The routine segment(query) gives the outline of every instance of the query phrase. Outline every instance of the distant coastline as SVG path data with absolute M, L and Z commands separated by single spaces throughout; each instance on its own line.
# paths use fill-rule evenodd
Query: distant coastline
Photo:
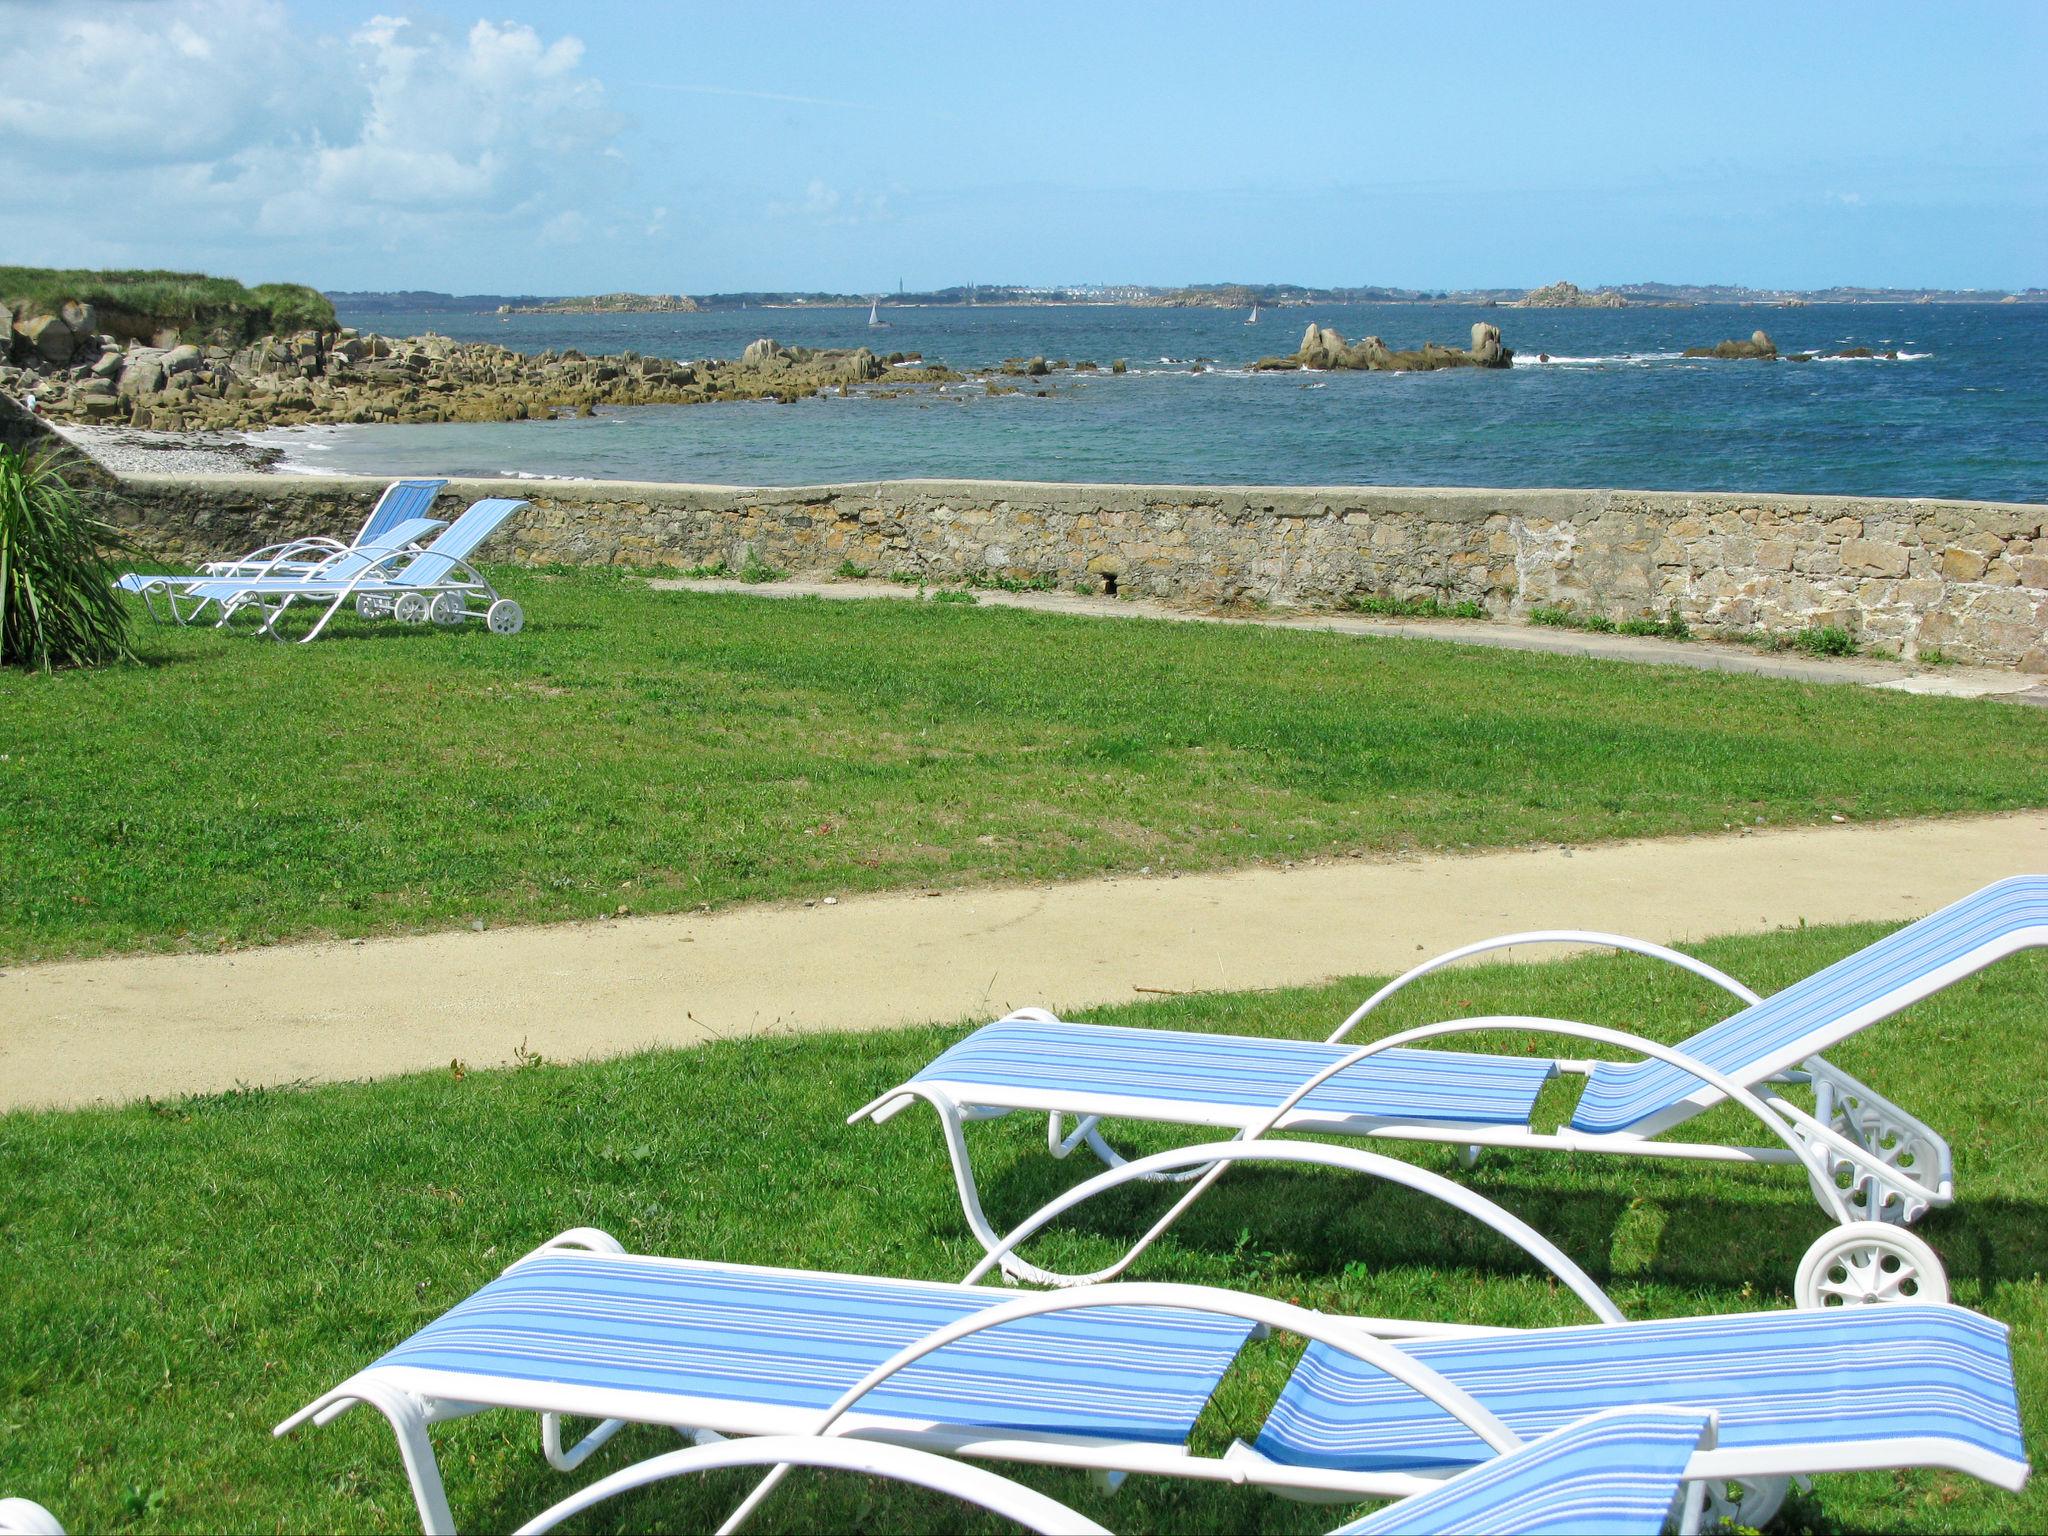
M 1282 283 L 1224 283 L 1171 287 L 1135 285 L 1058 286 L 964 285 L 883 296 L 823 291 L 759 291 L 681 295 L 612 294 L 593 296 L 454 294 L 425 290 L 330 290 L 325 297 L 343 307 L 433 313 L 568 314 L 806 309 L 903 308 L 1132 306 L 1178 308 L 1292 308 L 1344 304 L 1594 308 L 1723 305 L 1762 307 L 1892 304 L 2048 304 L 2048 287 L 1990 290 L 1838 286 L 1808 290 L 1752 288 L 1738 285 L 1643 282 L 1602 285 L 1586 290 L 1560 280 L 1538 287 L 1429 290 L 1380 286 L 1314 287 Z

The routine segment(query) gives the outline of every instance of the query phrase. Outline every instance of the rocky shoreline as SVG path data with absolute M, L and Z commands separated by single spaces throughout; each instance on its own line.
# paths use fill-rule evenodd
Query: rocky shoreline
M 525 354 L 486 342 L 461 342 L 434 334 L 396 339 L 344 329 L 267 336 L 240 346 L 127 341 L 96 331 L 91 305 L 72 305 L 60 316 L 0 317 L 13 346 L 0 371 L 0 389 L 27 400 L 52 421 L 173 432 L 235 432 L 294 425 L 522 421 L 592 414 L 597 407 L 769 399 L 790 402 L 824 390 L 876 383 L 923 384 L 957 381 L 965 376 L 901 352 L 882 358 L 869 349 L 819 351 L 758 340 L 736 360 L 679 361 L 627 352 L 592 357 L 574 349 Z

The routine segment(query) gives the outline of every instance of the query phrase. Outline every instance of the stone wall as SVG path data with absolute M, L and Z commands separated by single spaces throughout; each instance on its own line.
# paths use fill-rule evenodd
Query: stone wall
M 1478 601 L 1499 618 L 1550 605 L 1617 618 L 1677 614 L 1709 636 L 1838 624 L 1869 646 L 2048 671 L 2048 506 L 1947 501 L 1620 491 L 1122 486 L 946 481 L 749 489 L 596 481 L 461 481 L 450 487 L 446 509 L 485 494 L 525 496 L 533 503 L 486 547 L 485 557 L 516 562 L 672 566 L 759 561 L 788 572 L 827 574 L 847 560 L 883 575 L 908 571 L 942 582 L 982 571 L 1195 602 L 1333 606 L 1360 594 Z M 107 499 L 109 513 L 164 559 L 192 561 L 310 531 L 336 532 L 358 524 L 381 484 L 358 479 L 250 475 L 212 478 L 132 477 Z

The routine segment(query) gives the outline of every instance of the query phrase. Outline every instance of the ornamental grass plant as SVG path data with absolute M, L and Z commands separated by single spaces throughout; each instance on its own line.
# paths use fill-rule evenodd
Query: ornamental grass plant
M 107 555 L 125 544 L 116 530 L 92 514 L 64 478 L 61 455 L 45 450 L 0 448 L 0 664 L 46 671 L 62 666 L 93 666 L 133 658 L 128 641 L 128 614 L 115 590 Z

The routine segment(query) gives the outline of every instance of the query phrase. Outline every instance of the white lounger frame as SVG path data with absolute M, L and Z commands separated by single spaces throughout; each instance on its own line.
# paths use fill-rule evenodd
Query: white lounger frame
M 239 561 L 211 563 L 199 577 L 166 576 L 143 582 L 135 588 L 153 622 L 189 625 L 219 600 L 212 597 L 190 598 L 188 588 L 241 581 L 303 580 L 311 590 L 321 590 L 321 572 L 359 549 L 321 535 L 269 546 Z M 393 557 L 409 558 L 423 550 L 418 542 L 392 552 Z M 214 566 L 233 567 L 225 574 L 214 574 Z M 164 611 L 158 609 L 157 598 L 164 599 Z
M 1333 1317 L 1272 1300 L 1211 1287 L 1124 1283 L 1032 1293 L 934 1331 L 877 1368 L 822 1416 L 816 1411 L 642 1392 L 560 1385 L 414 1367 L 371 1367 L 344 1382 L 276 1427 L 281 1436 L 309 1421 L 324 1425 L 360 1401 L 377 1409 L 393 1427 L 425 1529 L 432 1536 L 455 1529 L 428 1434 L 431 1425 L 498 1406 L 540 1414 L 543 1453 L 557 1470 L 573 1471 L 628 1422 L 669 1426 L 694 1437 L 835 1434 L 894 1443 L 955 1456 L 1075 1468 L 1114 1479 L 1133 1473 L 1256 1485 L 1289 1496 L 1337 1500 L 1401 1497 L 1433 1486 L 1440 1476 L 1300 1467 L 1274 1463 L 1243 1443 L 1215 1459 L 1170 1446 L 1032 1431 L 983 1432 L 931 1422 L 857 1413 L 853 1405 L 881 1381 L 945 1344 L 1014 1319 L 1065 1310 L 1122 1304 L 1188 1307 L 1287 1330 L 1374 1363 L 1425 1395 L 1496 1449 L 1511 1449 L 1521 1441 L 1468 1394 L 1388 1341 L 1520 1331 L 1399 1319 Z M 1438 1173 L 1364 1149 L 1311 1142 L 1239 1140 L 1171 1150 L 1109 1169 L 1051 1202 L 1006 1237 L 996 1238 L 962 1284 L 978 1283 L 997 1267 L 1041 1275 L 1010 1252 L 1072 1207 L 1108 1189 L 1193 1169 L 1198 1183 L 1122 1260 L 1088 1279 L 1119 1274 L 1225 1166 L 1263 1160 L 1315 1164 L 1366 1174 L 1427 1194 L 1475 1218 L 1529 1255 L 1605 1324 L 1626 1321 L 1601 1288 L 1562 1251 L 1511 1213 Z M 1762 1484 L 1794 1475 L 1928 1464 L 1958 1465 L 1954 1445 L 1900 1439 L 1837 1448 L 1833 1456 L 1806 1448 L 1707 1450 L 1695 1455 L 1688 1476 L 1710 1484 Z M 537 1248 L 527 1258 L 568 1250 L 623 1254 L 623 1247 L 602 1231 L 579 1227 Z M 2007 1463 L 1967 1452 L 1960 1468 L 2000 1487 L 2015 1488 Z M 560 1422 L 568 1415 L 601 1421 L 576 1444 L 564 1446 Z M 798 1276 L 805 1271 L 746 1265 L 756 1273 Z M 641 1260 L 689 1267 L 687 1260 Z
M 265 616 L 255 633 L 282 640 L 277 624 L 296 601 L 325 602 L 327 606 L 298 644 L 315 640 L 344 605 L 352 602 L 364 618 L 394 617 L 401 622 L 458 625 L 467 620 L 483 620 L 494 633 L 513 634 L 523 625 L 523 615 L 514 601 L 502 598 L 488 580 L 468 561 L 450 555 L 451 569 L 444 579 L 431 583 L 407 584 L 397 579 L 405 565 L 422 553 L 420 549 L 391 552 L 340 584 L 323 585 L 316 577 L 306 580 L 304 591 L 250 590 L 225 599 L 217 627 L 227 626 L 239 612 L 255 609 Z
M 1111 1169 L 1127 1162 L 1102 1136 L 1101 1121 L 1117 1118 L 1234 1129 L 1243 1141 L 1288 1131 L 1457 1145 L 1471 1164 L 1486 1146 L 1802 1167 L 1819 1205 L 1838 1225 L 1905 1224 L 1953 1200 L 1952 1149 L 1934 1130 L 1816 1055 L 1748 1086 L 1673 1048 L 1626 1031 L 1533 1016 L 1493 1016 L 1445 1022 L 1402 1032 L 1362 1046 L 1318 1072 L 1273 1109 L 1107 1094 L 1063 1093 L 1055 1109 L 1037 1089 L 914 1079 L 879 1096 L 848 1117 L 882 1122 L 922 1099 L 940 1120 L 966 1220 L 991 1253 L 999 1240 L 981 1205 L 963 1130 L 966 1124 L 1022 1110 L 1048 1113 L 1048 1150 L 1061 1159 L 1084 1144 Z M 1314 1087 L 1388 1049 L 1448 1035 L 1502 1029 L 1559 1035 L 1612 1045 L 1679 1067 L 1700 1079 L 1703 1088 L 1691 1098 L 1626 1133 L 1537 1132 L 1525 1124 L 1479 1125 L 1304 1113 L 1297 1107 Z M 1717 984 L 1747 1005 L 1761 1000 L 1754 991 L 1701 960 L 1647 941 L 1591 931 L 1547 930 L 1502 936 L 1450 951 L 1410 970 L 1373 994 L 1327 1038 L 1339 1043 L 1376 1007 L 1421 977 L 1475 955 L 1511 947 L 1553 944 L 1606 947 L 1660 959 Z M 1777 1145 L 1743 1146 L 1651 1139 L 1724 1100 L 1746 1109 Z M 1005 1256 L 1006 1273 L 1047 1284 L 1082 1283 L 1081 1279 L 1050 1274 Z M 1809 1112 L 1773 1089 L 1802 1081 L 1814 1084 L 1817 1111 Z M 1897 1245 L 1920 1270 L 1940 1270 L 1932 1252 L 1916 1240 Z M 1153 1176 L 1199 1180 L 1204 1189 L 1218 1171 L 1202 1166 Z M 1049 1024 L 1064 1022 L 1043 1009 L 1022 1009 L 1006 1018 Z M 1598 1064 L 1590 1060 L 1558 1060 L 1560 1071 L 1585 1074 Z M 1837 1039 L 1859 1026 L 1852 1018 L 1833 1032 Z M 1169 1214 L 1169 1222 L 1190 1203 L 1183 1199 Z

